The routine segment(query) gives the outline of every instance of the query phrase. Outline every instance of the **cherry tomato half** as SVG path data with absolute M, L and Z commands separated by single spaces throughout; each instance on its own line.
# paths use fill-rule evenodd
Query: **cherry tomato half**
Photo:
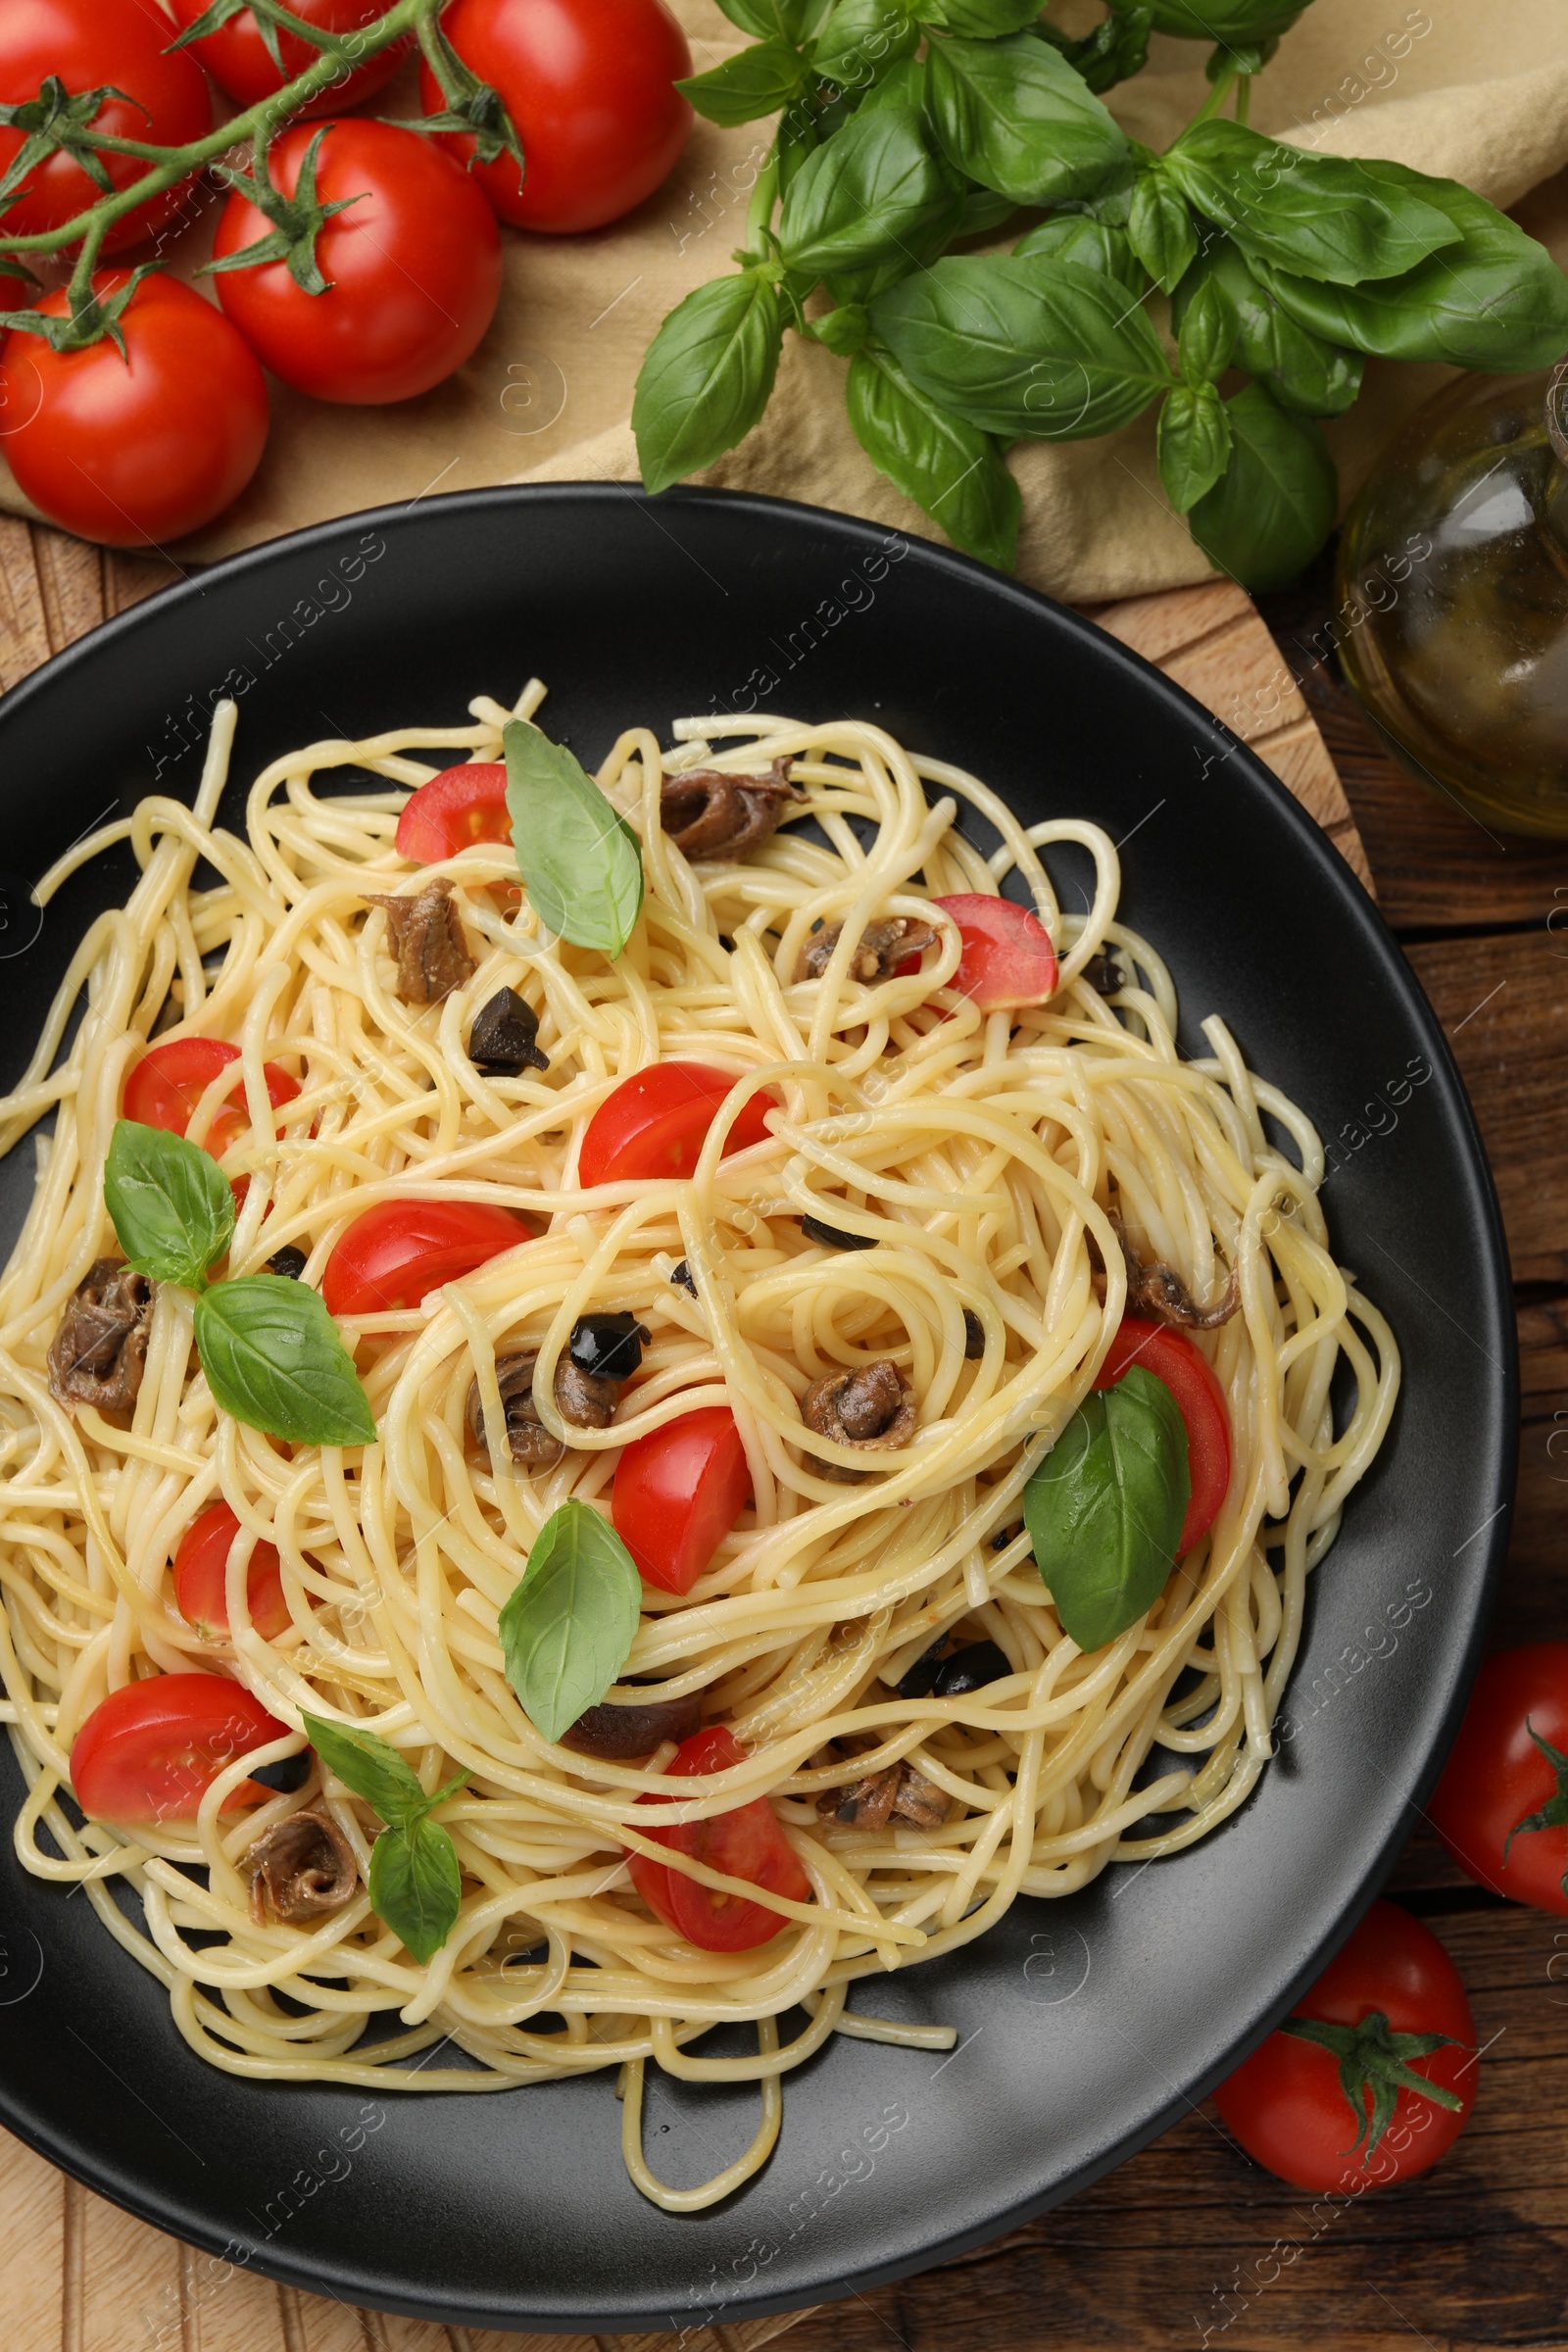
M 225 1586 L 228 1552 L 241 1525 L 228 1504 L 218 1500 L 197 1516 L 181 1539 L 173 1564 L 174 1597 L 180 1615 L 207 1640 L 222 1639 L 229 1631 Z M 292 1618 L 283 1592 L 279 1554 L 273 1545 L 258 1541 L 252 1549 L 247 1574 L 247 1602 L 253 1629 L 266 1640 L 273 1640 L 288 1627 Z
M 688 1592 L 744 1508 L 751 1489 L 750 1473 L 738 1428 L 727 1406 L 699 1408 L 627 1445 L 613 1474 L 612 1520 L 647 1583 L 676 1593 Z
M 490 324 L 499 298 L 502 270 L 499 231 L 481 193 L 453 159 L 417 133 L 371 120 L 344 119 L 327 123 L 317 158 L 318 200 L 357 199 L 326 222 L 317 241 L 317 261 L 330 290 L 308 294 L 280 259 L 222 272 L 213 280 L 225 313 L 269 369 L 295 389 L 328 402 L 382 406 L 423 393 L 453 373 L 472 353 Z M 215 259 L 224 260 L 270 233 L 270 222 L 237 190 L 224 207 L 215 242 Z M 270 151 L 269 166 L 276 187 L 293 197 L 304 154 L 319 129 L 299 123 L 283 132 Z
M 395 843 L 398 854 L 416 862 L 430 863 L 449 858 L 475 842 L 504 842 L 512 840 L 512 819 L 506 804 L 507 770 L 504 764 L 473 762 L 451 767 L 415 790 L 400 814 Z
M 320 1293 L 331 1314 L 341 1316 L 416 1307 L 429 1292 L 470 1273 L 494 1257 L 532 1238 L 534 1229 L 517 1211 L 488 1203 L 415 1200 L 383 1202 L 368 1209 L 350 1224 L 328 1257 Z
M 235 1066 L 235 1081 L 229 1092 L 239 1098 L 232 1106 L 225 1102 L 213 1115 L 203 1148 L 220 1159 L 237 1135 L 248 1127 L 238 1048 L 222 1041 L 191 1036 L 152 1047 L 133 1067 L 126 1079 L 123 1096 L 123 1117 L 183 1137 L 206 1089 L 225 1067 Z M 269 1098 L 274 1109 L 295 1099 L 301 1091 L 297 1082 L 277 1064 L 268 1061 L 263 1067 Z
M 692 109 L 673 83 L 692 72 L 686 35 L 660 0 L 460 0 L 443 15 L 442 30 L 470 71 L 498 91 L 515 126 L 526 161 L 525 174 L 507 154 L 473 172 L 499 218 L 518 226 L 555 233 L 587 230 L 616 220 L 650 195 L 672 171 L 692 126 Z M 445 103 L 427 65 L 421 74 L 421 106 L 435 114 Z M 474 143 L 466 134 L 443 134 L 444 141 L 466 165 Z
M 1539 1742 L 1568 1758 L 1568 1642 L 1522 1646 L 1491 1656 L 1483 1664 L 1455 1742 L 1429 1807 L 1431 1821 L 1458 1865 L 1476 1881 L 1495 1892 L 1545 1911 L 1568 1915 L 1568 1769 L 1554 1762 Z M 1556 1817 L 1541 1827 L 1526 1826 L 1549 1807 Z
M 3 447 L 19 486 L 51 520 L 83 537 L 114 546 L 160 547 L 200 527 L 232 503 L 255 473 L 267 439 L 269 409 L 265 377 L 245 340 L 215 306 L 172 277 L 159 272 L 141 281 L 119 319 L 126 356 L 109 338 L 74 352 L 55 353 L 43 338 L 16 327 L 0 348 L 0 404 L 12 418 Z M 30 305 L 48 317 L 68 316 L 68 291 L 61 286 Z M 129 272 L 113 269 L 94 275 L 93 290 L 101 296 L 122 289 Z
M 1005 898 L 985 894 L 956 894 L 932 902 L 957 925 L 962 945 L 958 966 L 948 987 L 969 998 L 979 1009 L 986 1011 L 1042 1003 L 1054 994 L 1058 978 L 1057 959 L 1050 937 L 1034 912 Z M 919 958 L 906 958 L 899 970 L 917 970 Z
M 316 62 L 318 54 L 298 35 L 278 27 L 277 40 L 284 70 L 281 74 L 269 52 L 252 10 L 246 8 L 189 48 L 224 93 L 246 108 L 270 96 Z M 390 79 L 412 45 L 408 39 L 393 43 L 363 64 L 348 69 L 343 79 L 297 111 L 296 121 L 343 112 L 370 96 Z M 328 32 L 351 33 L 375 22 L 384 12 L 386 0 L 291 0 L 290 14 Z M 171 0 L 175 18 L 182 26 L 193 25 L 208 9 L 209 0 Z
M 226 1676 L 182 1672 L 151 1676 L 111 1692 L 84 1721 L 71 1751 L 71 1780 L 78 1802 L 88 1817 L 129 1825 L 192 1819 L 209 1785 L 235 1757 L 286 1736 L 288 1727 L 274 1719 L 249 1690 Z M 272 1790 L 246 1780 L 224 1799 L 224 1813 L 270 1797 Z
M 700 1062 L 677 1059 L 651 1066 L 623 1082 L 592 1114 L 580 1151 L 577 1177 L 585 1189 L 612 1181 L 689 1177 L 695 1169 L 709 1130 L 721 1103 L 736 1082 L 736 1075 Z M 766 1139 L 765 1111 L 780 1107 L 776 1097 L 763 1088 L 747 1100 L 729 1129 L 724 1156 Z
M 1309 2190 L 1353 2189 L 1412 2178 L 1430 2168 L 1452 2144 L 1471 2110 L 1477 2089 L 1474 2025 L 1461 1980 L 1444 1947 L 1425 1926 L 1394 1904 L 1379 1899 L 1293 2013 L 1298 2017 L 1352 2029 L 1380 2012 L 1395 2034 L 1443 2034 L 1450 2043 L 1407 2060 L 1414 2072 L 1459 2096 L 1455 2111 L 1401 2085 L 1390 2123 L 1374 2151 L 1352 2144 L 1371 2108 L 1367 2090 L 1354 2105 L 1340 2081 L 1339 2060 L 1332 2050 L 1281 2030 L 1271 2034 L 1213 2094 L 1222 2120 L 1248 2153 L 1281 2179 Z
M 104 86 L 111 91 L 93 124 L 107 135 L 172 147 L 203 137 L 213 122 L 210 94 L 200 68 L 187 53 L 171 49 L 172 27 L 155 0 L 10 0 L 0 11 L 0 104 L 12 106 L 37 99 L 45 76 L 56 75 L 73 95 Z M 57 228 L 101 199 L 101 191 L 71 154 L 58 149 L 33 166 L 5 213 L 8 235 L 29 235 Z M 145 239 L 179 210 L 189 178 L 142 204 L 109 230 L 102 251 L 115 253 Z M 98 157 L 117 192 L 148 172 L 145 159 L 103 153 Z M 10 168 L 27 135 L 21 127 L 0 127 L 0 174 Z
M 766 1798 L 757 1798 L 718 1816 L 666 1830 L 648 1829 L 649 1837 L 711 1868 L 796 1901 L 810 1900 L 810 1883 Z M 633 1852 L 626 1857 L 634 1885 L 656 1918 L 701 1949 L 737 1952 L 766 1942 L 788 1923 L 767 1905 L 720 1893 Z M 663 1770 L 672 1776 L 705 1775 L 726 1770 L 744 1761 L 744 1751 L 727 1726 L 704 1729 L 683 1742 Z M 641 1805 L 675 1801 L 667 1797 L 644 1796 Z
M 1231 1472 L 1231 1448 L 1228 1411 L 1220 1383 L 1208 1361 L 1185 1334 L 1146 1318 L 1124 1316 L 1093 1386 L 1098 1391 L 1111 1387 L 1136 1363 L 1162 1380 L 1176 1398 L 1188 1434 L 1190 1499 L 1177 1549 L 1180 1560 L 1211 1527 L 1228 1490 Z

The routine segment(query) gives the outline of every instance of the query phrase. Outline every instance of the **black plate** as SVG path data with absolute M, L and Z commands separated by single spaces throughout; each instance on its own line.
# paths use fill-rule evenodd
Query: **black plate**
M 1368 899 L 1274 777 L 1182 692 L 1085 620 L 956 555 L 802 506 L 694 492 L 650 503 L 618 486 L 567 486 L 472 494 L 351 518 L 250 553 L 116 619 L 10 695 L 0 711 L 1 864 L 28 881 L 83 830 L 153 787 L 191 797 L 200 763 L 193 713 L 240 686 L 239 779 L 288 746 L 462 714 L 477 690 L 510 700 L 533 670 L 551 684 L 545 722 L 592 766 L 621 727 L 724 706 L 874 717 L 913 746 L 977 770 L 1030 819 L 1077 811 L 1125 840 L 1125 913 L 1169 958 L 1188 1027 L 1221 1009 L 1252 1060 L 1342 1143 L 1326 1197 L 1336 1244 L 1395 1324 L 1406 1381 L 1394 1433 L 1313 1587 L 1308 1640 L 1287 1700 L 1298 1730 L 1242 1814 L 1197 1849 L 1154 1867 L 1114 1870 L 1069 1902 L 1026 1902 L 969 1951 L 858 1988 L 866 2012 L 956 2026 L 961 2045 L 950 2059 L 839 2039 L 787 2082 L 783 2135 L 767 2171 L 723 2209 L 673 2219 L 644 2203 L 623 2175 L 610 2079 L 482 2096 L 385 2097 L 241 2082 L 199 2062 L 175 2034 L 158 1984 L 111 1943 L 84 1902 L 0 1859 L 0 2117 L 94 2188 L 184 2238 L 304 2287 L 444 2321 L 499 2328 L 634 2329 L 796 2306 L 933 2264 L 1067 2195 L 1163 2130 L 1278 2018 L 1370 1896 L 1436 1772 L 1475 1662 L 1511 1492 L 1516 1408 L 1512 1318 L 1495 1203 L 1467 1104 L 1429 1006 Z M 3 1074 L 12 1081 L 86 918 L 128 889 L 129 857 L 115 855 L 61 894 L 32 945 L 25 900 L 10 893 Z M 705 2179 L 752 2134 L 754 2094 L 658 2084 L 646 2118 L 654 2166 L 676 2184 Z M 0 1172 L 7 1245 L 31 1176 L 26 1146 Z

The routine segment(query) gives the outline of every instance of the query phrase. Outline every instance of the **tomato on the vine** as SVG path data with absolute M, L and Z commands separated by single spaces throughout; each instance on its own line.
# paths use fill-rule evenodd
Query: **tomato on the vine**
M 665 1830 L 648 1828 L 646 1836 L 724 1875 L 748 1881 L 761 1889 L 803 1903 L 810 1899 L 810 1882 L 766 1797 L 760 1797 L 713 1817 Z M 642 1898 L 662 1922 L 701 1949 L 738 1952 L 768 1941 L 789 1923 L 764 1903 L 713 1890 L 641 1854 L 628 1851 L 627 1868 Z M 685 1740 L 662 1770 L 672 1776 L 705 1775 L 732 1768 L 745 1760 L 745 1752 L 728 1727 L 712 1726 Z M 639 1805 L 673 1802 L 667 1795 L 640 1797 Z
M 284 69 L 281 74 L 265 42 L 253 11 L 246 7 L 189 48 L 224 93 L 246 109 L 273 94 L 315 63 L 319 54 L 299 35 L 277 26 L 277 45 Z M 299 121 L 344 111 L 375 93 L 390 79 L 412 45 L 406 36 L 363 63 L 346 70 L 344 77 L 298 111 Z M 299 20 L 332 33 L 352 34 L 384 15 L 387 0 L 290 0 L 290 13 Z M 208 12 L 209 0 L 171 0 L 177 22 L 188 28 Z
M 1124 1315 L 1092 1387 L 1100 1391 L 1111 1387 L 1136 1363 L 1159 1378 L 1175 1396 L 1188 1435 L 1190 1498 L 1177 1548 L 1177 1559 L 1185 1556 L 1213 1524 L 1229 1487 L 1231 1471 L 1230 1426 L 1224 1392 L 1209 1362 L 1186 1334 L 1146 1318 Z
M 674 168 L 693 123 L 692 108 L 674 84 L 693 70 L 685 34 L 661 0 L 457 0 L 442 18 L 442 30 L 470 72 L 497 90 L 518 134 L 527 167 L 522 173 L 510 154 L 473 169 L 499 218 L 523 228 L 554 233 L 589 230 L 618 219 L 653 193 Z M 427 64 L 421 74 L 421 102 L 427 114 L 440 113 L 446 101 Z M 474 151 L 470 134 L 438 134 L 466 163 Z
M 79 1805 L 90 1818 L 129 1825 L 192 1819 L 209 1785 L 234 1758 L 287 1736 L 289 1727 L 273 1718 L 249 1690 L 227 1676 L 180 1672 L 153 1675 L 111 1692 L 84 1721 L 71 1749 L 71 1780 Z M 247 1779 L 224 1798 L 223 1813 L 270 1798 L 273 1791 Z
M 1492 1655 L 1482 1665 L 1465 1717 L 1429 1808 L 1431 1821 L 1454 1859 L 1473 1879 L 1493 1891 L 1546 1911 L 1568 1915 L 1568 1642 L 1527 1645 Z
M 395 845 L 399 855 L 417 862 L 430 863 L 452 857 L 472 843 L 511 841 L 512 823 L 506 801 L 507 769 L 501 762 L 467 762 L 447 769 L 415 790 L 400 813 Z
M 45 77 L 56 76 L 73 97 L 99 87 L 110 91 L 92 122 L 106 135 L 170 147 L 183 146 L 205 135 L 213 122 L 210 93 L 201 70 L 187 53 L 170 47 L 172 27 L 155 0 L 10 0 L 0 11 L 0 103 L 10 108 L 37 101 Z M 29 170 L 23 188 L 6 209 L 6 233 L 17 236 L 46 233 L 102 200 L 103 192 L 70 152 L 58 148 Z M 101 250 L 114 253 L 144 240 L 178 212 L 189 178 L 146 201 L 111 227 Z M 147 172 L 148 162 L 131 156 L 102 154 L 99 159 L 115 190 L 122 190 Z M 9 170 L 28 135 L 24 126 L 0 127 L 0 174 Z
M 694 1172 L 706 1138 L 722 1102 L 737 1082 L 734 1074 L 704 1063 L 678 1059 L 652 1065 L 619 1084 L 592 1115 L 579 1152 L 578 1178 L 583 1188 L 631 1179 L 687 1178 Z M 764 1114 L 779 1107 L 776 1096 L 760 1088 L 743 1102 L 727 1133 L 724 1156 L 767 1139 Z
M 207 1087 L 227 1067 L 235 1073 L 228 1094 L 239 1099 L 220 1104 L 209 1124 L 203 1147 L 218 1159 L 250 1121 L 244 1101 L 239 1049 L 223 1041 L 190 1035 L 151 1047 L 128 1073 L 123 1090 L 122 1112 L 125 1119 L 183 1136 Z M 267 1061 L 263 1068 L 270 1102 L 275 1110 L 300 1094 L 298 1082 L 277 1064 Z
M 222 1639 L 229 1631 L 226 1592 L 226 1572 L 229 1550 L 241 1528 L 237 1516 L 224 1501 L 211 1503 L 188 1527 L 178 1545 L 173 1565 L 174 1598 L 180 1614 L 205 1640 Z M 275 1546 L 258 1540 L 251 1552 L 246 1579 L 247 1604 L 252 1626 L 263 1639 L 270 1641 L 287 1629 L 292 1617 L 282 1588 L 280 1558 Z
M 625 1446 L 615 1470 L 612 1499 L 612 1522 L 646 1582 L 676 1593 L 688 1592 L 744 1508 L 751 1490 L 751 1476 L 738 1427 L 728 1407 L 712 1406 L 690 1411 Z
M 285 130 L 269 151 L 268 168 L 277 191 L 293 200 L 306 152 L 317 138 L 316 194 L 318 204 L 355 199 L 323 224 L 316 240 L 315 261 L 329 290 L 309 294 L 280 258 L 221 271 L 213 279 L 224 311 L 268 368 L 295 389 L 327 402 L 381 405 L 413 398 L 444 380 L 471 355 L 491 323 L 503 282 L 500 238 L 494 216 L 470 177 L 429 138 L 373 120 L 342 119 L 321 125 L 296 124 Z M 271 234 L 272 223 L 237 189 L 225 204 L 215 241 L 215 260 L 224 262 Z
M 217 308 L 176 280 L 159 272 L 140 281 L 118 321 L 126 348 L 123 358 L 111 336 L 76 351 L 56 353 L 42 336 L 12 328 L 0 350 L 0 406 L 19 421 L 8 428 L 3 447 L 19 487 L 52 521 L 83 537 L 114 546 L 153 548 L 196 530 L 232 503 L 255 473 L 268 435 L 269 410 L 265 379 L 252 350 Z M 68 291 L 62 286 L 30 306 L 49 317 L 69 317 Z M 93 290 L 100 298 L 124 288 L 129 272 L 115 269 L 94 275 Z
M 1282 2028 L 1271 2034 L 1213 2093 L 1221 2118 L 1250 2156 L 1289 2182 L 1309 2190 L 1350 2190 L 1409 2179 L 1429 2169 L 1452 2144 L 1473 2106 L 1477 2084 L 1474 2026 L 1461 1979 L 1442 1944 L 1418 1920 L 1380 1898 Z
M 429 1292 L 472 1272 L 496 1256 L 533 1238 L 533 1228 L 519 1213 L 502 1205 L 437 1200 L 398 1200 L 371 1206 L 350 1224 L 331 1250 L 322 1278 L 320 1294 L 333 1316 L 360 1315 L 416 1307 Z

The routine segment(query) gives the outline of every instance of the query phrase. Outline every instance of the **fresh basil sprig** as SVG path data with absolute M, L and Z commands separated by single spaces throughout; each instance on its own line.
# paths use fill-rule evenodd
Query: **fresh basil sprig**
M 536 1731 L 552 1743 L 612 1686 L 633 1644 L 640 1621 L 642 1579 L 628 1549 L 607 1521 L 587 1504 L 571 1498 L 551 1515 L 532 1545 L 523 1577 L 500 1611 L 499 1628 L 507 1677 Z
M 504 729 L 503 740 L 508 776 L 507 797 L 518 868 L 539 920 L 571 944 L 597 950 L 612 959 L 621 954 L 640 914 L 644 893 L 641 842 L 568 750 L 548 740 L 534 725 L 514 720 Z
M 1010 569 L 1015 559 L 1021 503 L 1017 485 L 1004 464 L 995 439 L 919 391 L 888 351 L 873 345 L 854 355 L 846 387 L 849 418 L 858 440 L 883 472 L 938 520 L 956 542 L 1001 567 Z
M 1101 1648 L 1138 1621 L 1155 1601 L 1169 1577 L 1190 1496 L 1188 1446 L 1182 1415 L 1171 1391 L 1145 1367 L 1133 1366 L 1114 1387 L 1086 1396 L 1025 1486 L 1022 1510 L 1040 1571 L 1064 1631 L 1085 1652 Z
M 227 1250 L 235 1223 L 235 1203 L 231 1187 L 210 1154 L 165 1130 L 122 1119 L 116 1123 L 105 1163 L 104 1200 L 127 1262 L 148 1278 L 202 1289 L 209 1267 Z
M 1374 165 L 1285 146 L 1235 122 L 1211 121 L 1188 131 L 1162 160 L 1164 172 L 1200 214 L 1233 236 L 1241 247 L 1309 279 L 1348 286 L 1400 275 L 1458 239 L 1461 232 L 1446 213 L 1421 193 L 1421 175 L 1411 172 L 1398 181 L 1386 179 Z
M 466 1769 L 429 1796 L 400 1752 L 376 1734 L 304 1714 L 302 1718 L 308 1738 L 324 1765 L 378 1813 L 386 1826 L 371 1844 L 368 1890 L 372 1908 L 422 1966 L 446 1943 L 461 1906 L 461 1872 L 452 1836 L 428 1816 L 466 1785 L 469 1776 Z
M 936 138 L 950 162 L 978 184 L 1022 204 L 1053 205 L 1090 194 L 1117 170 L 1128 154 L 1125 136 L 1101 101 L 1054 48 L 1024 31 L 990 41 L 954 39 L 933 42 L 927 60 L 929 120 Z

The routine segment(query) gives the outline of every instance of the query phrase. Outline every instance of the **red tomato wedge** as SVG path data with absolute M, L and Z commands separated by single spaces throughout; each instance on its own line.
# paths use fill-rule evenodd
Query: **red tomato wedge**
M 958 968 L 948 985 L 986 1011 L 1041 1003 L 1054 994 L 1058 978 L 1057 959 L 1050 937 L 1034 912 L 1005 898 L 984 894 L 957 894 L 931 902 L 957 925 L 962 945 Z M 900 973 L 918 970 L 919 957 L 907 957 L 896 968 Z
M 688 1592 L 740 1514 L 750 1494 L 751 1476 L 739 1431 L 727 1406 L 695 1409 L 626 1446 L 616 1467 L 612 1495 L 612 1520 L 646 1582 L 678 1594 Z
M 657 1064 L 624 1081 L 592 1114 L 579 1154 L 579 1183 L 586 1189 L 608 1182 L 689 1177 L 695 1170 L 707 1134 L 723 1101 L 737 1081 L 735 1074 L 696 1061 L 676 1060 Z M 776 1096 L 762 1088 L 746 1101 L 729 1130 L 724 1156 L 767 1139 L 763 1114 L 779 1105 Z
M 181 1539 L 173 1564 L 175 1603 L 182 1617 L 207 1640 L 220 1639 L 229 1632 L 225 1586 L 228 1553 L 241 1524 L 227 1504 L 218 1500 L 197 1516 Z M 252 1550 L 247 1573 L 247 1602 L 254 1631 L 270 1641 L 286 1629 L 292 1620 L 282 1588 L 279 1554 L 273 1545 L 259 1541 Z
M 1568 1642 L 1546 1642 L 1497 1652 L 1484 1661 L 1453 1749 L 1428 1807 L 1432 1824 L 1461 1869 L 1490 1890 L 1551 1913 L 1568 1914 Z
M 204 1149 L 218 1158 L 248 1125 L 238 1049 L 222 1041 L 192 1036 L 152 1047 L 134 1066 L 125 1082 L 122 1110 L 126 1119 L 183 1136 L 207 1087 L 228 1066 L 235 1065 L 234 1093 L 238 1104 L 220 1106 L 209 1126 Z M 299 1096 L 300 1085 L 278 1065 L 268 1061 L 263 1066 L 270 1102 L 275 1109 Z
M 1127 1315 L 1120 1323 L 1093 1388 L 1101 1391 L 1112 1386 L 1136 1363 L 1159 1378 L 1174 1395 L 1187 1430 L 1191 1493 L 1176 1556 L 1182 1558 L 1211 1527 L 1229 1487 L 1231 1469 L 1231 1448 L 1228 1411 L 1220 1384 L 1209 1363 L 1186 1335 L 1150 1319 Z
M 414 792 L 400 814 L 395 846 L 400 856 L 426 864 L 447 858 L 475 842 L 510 842 L 513 828 L 506 803 L 507 770 L 504 764 L 472 762 L 450 767 Z
M 209 1785 L 236 1757 L 286 1736 L 289 1727 L 273 1718 L 251 1692 L 226 1676 L 184 1672 L 156 1675 L 113 1691 L 84 1721 L 71 1751 L 71 1780 L 80 1806 L 89 1817 L 128 1825 L 192 1819 Z M 221 1809 L 226 1813 L 267 1798 L 274 1792 L 249 1780 L 230 1792 Z
M 718 1816 L 666 1830 L 648 1829 L 647 1836 L 719 1872 L 799 1902 L 810 1900 L 810 1883 L 766 1798 L 757 1798 Z M 788 1923 L 766 1904 L 717 1892 L 633 1851 L 626 1856 L 632 1880 L 647 1906 L 665 1925 L 704 1950 L 741 1951 L 768 1941 Z M 683 1742 L 663 1771 L 672 1776 L 705 1775 L 728 1769 L 745 1761 L 745 1752 L 727 1726 L 706 1728 Z M 674 1801 L 666 1797 L 644 1796 L 641 1805 Z
M 472 1272 L 492 1258 L 533 1238 L 533 1227 L 515 1210 L 486 1203 L 431 1200 L 397 1200 L 377 1204 L 353 1221 L 335 1245 L 322 1277 L 321 1296 L 331 1314 L 341 1316 L 416 1307 L 430 1291 Z

